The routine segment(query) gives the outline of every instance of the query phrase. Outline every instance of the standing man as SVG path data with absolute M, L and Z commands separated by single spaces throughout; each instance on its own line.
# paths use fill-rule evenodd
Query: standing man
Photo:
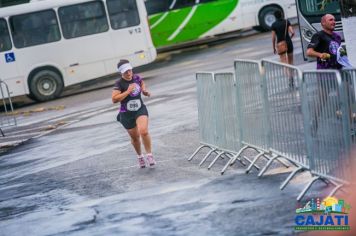
M 321 23 L 323 30 L 318 32 L 313 35 L 310 43 L 306 52 L 308 56 L 312 57 L 317 58 L 317 69 L 342 69 L 342 65 L 339 64 L 337 60 L 337 55 L 338 49 L 341 45 L 341 38 L 338 34 L 334 32 L 335 26 L 336 24 L 334 15 L 329 14 L 325 14 L 321 19 Z M 312 115 L 311 120 L 312 118 L 312 135 L 315 136 L 318 132 L 318 127 L 322 117 L 327 116 L 328 110 L 326 105 L 330 106 L 331 100 L 330 101 L 329 96 L 333 91 L 337 91 L 337 86 L 336 81 L 331 78 L 322 74 L 320 74 L 315 82 L 309 82 L 308 87 L 313 89 L 313 87 L 317 90 L 315 94 L 314 101 L 312 105 L 313 107 L 311 111 Z M 335 111 L 337 111 L 338 107 L 334 107 Z
M 321 23 L 323 30 L 318 32 L 313 35 L 311 41 L 308 46 L 308 48 L 306 52 L 308 56 L 312 57 L 317 58 L 317 69 L 340 69 L 343 67 L 337 61 L 337 53 L 338 49 L 341 45 L 341 38 L 338 34 L 334 32 L 336 22 L 334 16 L 330 14 L 325 14 L 321 19 Z

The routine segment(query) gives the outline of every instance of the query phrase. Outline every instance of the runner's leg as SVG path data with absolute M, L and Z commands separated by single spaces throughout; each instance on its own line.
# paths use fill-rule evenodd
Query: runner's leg
M 136 120 L 137 127 L 139 135 L 141 136 L 144 147 L 146 151 L 146 153 L 150 153 L 152 152 L 151 147 L 151 138 L 148 132 L 148 116 L 144 115 L 140 115 Z
M 138 156 L 141 156 L 142 153 L 141 148 L 140 135 L 137 127 L 133 127 L 135 128 L 129 129 L 127 131 L 129 134 L 131 138 L 131 142 Z

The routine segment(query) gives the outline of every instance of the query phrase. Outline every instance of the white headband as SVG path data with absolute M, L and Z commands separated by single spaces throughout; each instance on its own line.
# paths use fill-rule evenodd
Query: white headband
M 131 65 L 129 64 L 131 63 L 124 63 L 126 64 L 122 64 L 118 69 L 118 71 L 122 74 L 129 70 L 132 70 L 133 69 Z

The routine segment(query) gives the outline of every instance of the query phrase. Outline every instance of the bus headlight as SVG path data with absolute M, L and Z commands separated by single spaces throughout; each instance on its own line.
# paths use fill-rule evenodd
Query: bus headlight
M 312 30 L 307 28 L 303 28 L 302 31 L 302 36 L 306 41 L 310 42 L 312 37 L 313 36 L 315 32 Z

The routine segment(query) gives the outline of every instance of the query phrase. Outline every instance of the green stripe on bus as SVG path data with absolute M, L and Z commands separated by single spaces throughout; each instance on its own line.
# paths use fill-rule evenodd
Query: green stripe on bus
M 169 40 L 168 39 L 176 30 L 188 15 L 191 9 L 192 8 L 185 8 L 178 10 L 169 12 L 169 13 L 163 21 L 158 24 L 155 28 L 151 29 L 152 36 L 153 40 L 155 46 L 158 47 L 164 46 L 170 44 Z M 152 25 L 151 21 L 150 24 Z
M 178 35 L 169 42 L 168 39 L 178 28 L 185 19 L 189 14 L 192 9 L 191 7 L 172 11 L 168 14 L 164 20 L 163 20 L 151 30 L 154 45 L 158 48 L 158 47 L 167 46 L 171 44 L 181 43 L 187 41 L 196 40 L 202 35 L 207 32 L 227 18 L 230 14 L 236 7 L 238 3 L 238 0 L 232 0 L 230 1 L 220 1 L 209 3 L 199 5 L 192 17 L 182 31 L 177 34 Z M 156 15 L 150 18 L 150 23 L 151 27 L 163 15 L 163 14 L 156 14 L 160 16 L 160 17 L 156 17 Z
M 154 14 L 156 15 L 149 16 L 149 23 L 151 26 L 160 19 L 161 15 L 162 17 L 164 13 L 160 13 L 158 14 Z
M 227 18 L 237 5 L 238 0 L 235 0 L 228 3 L 219 3 L 203 4 L 199 6 L 193 16 L 185 27 L 183 31 L 179 34 L 177 36 L 172 42 L 177 43 L 198 39 L 202 35 L 207 32 Z M 217 7 L 219 10 L 217 11 Z

